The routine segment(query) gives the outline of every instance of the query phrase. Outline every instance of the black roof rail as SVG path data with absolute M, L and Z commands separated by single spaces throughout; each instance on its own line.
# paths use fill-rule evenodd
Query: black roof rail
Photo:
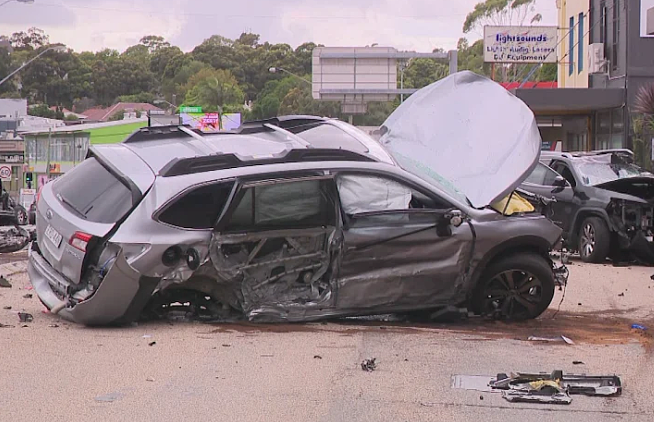
M 183 137 L 191 137 L 191 135 L 179 128 L 184 127 L 202 136 L 205 134 L 197 128 L 193 128 L 189 125 L 167 125 L 165 126 L 149 126 L 138 129 L 125 139 L 122 143 L 129 143 L 146 141 L 151 140 L 159 140 Z
M 295 126 L 326 121 L 329 118 L 307 115 L 287 115 L 267 119 L 255 120 L 243 122 L 242 124 L 235 132 L 244 134 L 253 133 L 257 133 L 270 130 L 264 126 L 268 124 L 274 125 L 286 129 Z
M 317 148 L 311 149 L 293 149 L 283 156 L 279 157 L 268 158 L 249 160 L 241 160 L 234 154 L 225 154 L 173 159 L 161 169 L 160 176 L 165 177 L 169 177 L 235 168 L 269 164 L 304 162 L 337 161 L 370 162 L 374 162 L 374 159 L 358 153 L 341 149 Z

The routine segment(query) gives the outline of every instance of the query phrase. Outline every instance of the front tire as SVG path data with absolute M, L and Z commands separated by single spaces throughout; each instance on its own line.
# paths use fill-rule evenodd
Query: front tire
M 588 217 L 583 221 L 578 235 L 579 241 L 579 253 L 583 262 L 590 263 L 601 263 L 605 261 L 610 250 L 610 244 L 611 234 L 605 222 L 600 217 Z
M 18 224 L 18 225 L 23 226 L 28 224 L 29 220 L 28 214 L 26 210 L 22 207 L 20 206 L 16 208 L 16 220 Z
M 549 307 L 554 295 L 555 286 L 554 275 L 548 261 L 541 256 L 533 253 L 522 253 L 503 258 L 489 266 L 480 280 L 473 295 L 472 302 L 473 311 L 478 315 L 496 317 L 516 321 L 533 319 L 539 316 Z

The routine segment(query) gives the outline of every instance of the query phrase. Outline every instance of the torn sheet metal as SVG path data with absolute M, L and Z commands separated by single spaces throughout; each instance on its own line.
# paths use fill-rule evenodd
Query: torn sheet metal
M 584 375 L 566 374 L 560 371 L 554 371 L 550 374 L 544 373 L 535 374 L 531 373 L 519 373 L 508 376 L 504 374 L 499 374 L 496 381 L 491 382 L 491 387 L 495 389 L 508 390 L 524 390 L 525 388 L 532 389 L 535 382 L 548 381 L 554 381 L 570 394 L 580 394 L 590 396 L 611 396 L 620 395 L 622 391 L 621 379 L 617 375 L 609 376 L 592 376 Z
M 211 260 L 220 278 L 235 286 L 240 286 L 242 301 L 240 308 L 247 314 L 263 306 L 277 306 L 297 304 L 306 304 L 310 302 L 323 302 L 325 298 L 330 296 L 331 286 L 325 276 L 329 269 L 332 260 L 331 247 L 335 231 L 334 226 L 314 229 L 271 231 L 258 233 L 226 235 L 217 234 L 212 239 L 210 249 Z
M 484 77 L 468 71 L 453 74 L 418 91 L 401 104 L 383 124 L 381 143 L 387 147 L 394 158 L 405 169 L 422 177 L 427 176 L 440 185 L 439 174 L 466 196 L 475 207 L 485 207 L 507 196 L 530 174 L 537 164 L 541 146 L 541 138 L 534 115 L 525 103 L 500 85 Z

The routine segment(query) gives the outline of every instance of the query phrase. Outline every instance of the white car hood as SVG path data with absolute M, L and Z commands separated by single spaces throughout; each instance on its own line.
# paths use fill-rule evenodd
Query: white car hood
M 528 176 L 538 163 L 541 145 L 541 138 L 534 115 L 525 103 L 500 85 L 484 77 L 468 71 L 463 71 L 449 76 L 415 92 L 391 114 L 382 126 L 382 136 L 380 140 L 402 167 L 418 167 L 430 173 L 429 177 L 443 184 L 449 182 L 477 208 L 489 206 L 509 194 Z M 447 180 L 439 180 L 439 176 Z

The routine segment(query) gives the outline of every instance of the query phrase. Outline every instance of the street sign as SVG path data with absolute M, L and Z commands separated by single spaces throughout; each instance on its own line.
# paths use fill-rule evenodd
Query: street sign
M 202 107 L 200 106 L 184 106 L 180 107 L 180 113 L 202 113 Z
M 7 166 L 0 166 L 0 178 L 3 179 L 11 179 L 12 175 L 12 172 L 11 167 Z

